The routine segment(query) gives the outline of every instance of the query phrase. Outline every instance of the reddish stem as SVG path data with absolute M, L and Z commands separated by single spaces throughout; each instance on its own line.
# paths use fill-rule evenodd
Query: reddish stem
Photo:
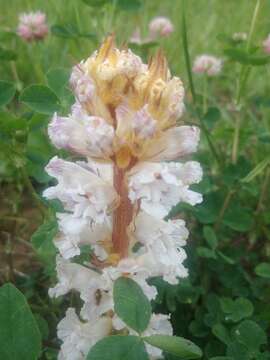
M 120 169 L 115 163 L 114 168 L 114 187 L 118 194 L 120 198 L 120 203 L 117 209 L 115 210 L 113 218 L 113 222 L 112 241 L 115 252 L 119 254 L 122 259 L 128 255 L 128 248 L 129 244 L 127 230 L 129 224 L 131 223 L 133 214 L 133 207 L 128 197 L 128 188 L 125 180 L 125 176 L 127 169 Z

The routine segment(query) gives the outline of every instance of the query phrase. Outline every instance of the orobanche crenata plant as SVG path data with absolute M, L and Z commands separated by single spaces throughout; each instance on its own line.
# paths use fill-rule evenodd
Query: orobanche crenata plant
M 49 175 L 57 179 L 58 184 L 45 190 L 44 195 L 47 199 L 57 199 L 61 201 L 65 212 L 58 213 L 59 233 L 54 242 L 59 252 L 57 259 L 58 284 L 49 290 L 50 297 L 62 296 L 71 291 L 77 291 L 82 301 L 80 312 L 68 307 L 65 318 L 60 321 L 57 332 L 62 343 L 59 358 L 68 360 L 93 359 L 124 359 L 123 352 L 127 351 L 130 359 L 162 359 L 162 350 L 190 358 L 200 357 L 200 349 L 187 340 L 171 336 L 173 332 L 168 315 L 151 313 L 150 301 L 156 298 L 157 289 L 146 281 L 153 277 L 161 277 L 170 284 L 177 284 L 179 279 L 187 276 L 187 270 L 183 264 L 186 254 L 183 248 L 189 235 L 184 220 L 164 220 L 174 205 L 182 202 L 194 205 L 202 201 L 201 195 L 189 189 L 190 184 L 199 182 L 202 176 L 200 164 L 194 161 L 179 162 L 179 158 L 196 151 L 199 139 L 199 129 L 193 126 L 175 126 L 184 109 L 184 88 L 180 79 L 170 75 L 165 58 L 160 51 L 146 64 L 129 50 L 115 48 L 114 35 L 110 35 L 93 55 L 73 68 L 70 81 L 76 100 L 68 117 L 62 117 L 55 113 L 49 127 L 49 137 L 56 148 L 68 150 L 78 157 L 76 161 L 63 160 L 57 157 L 52 158 L 46 168 Z M 88 260 L 77 261 L 83 249 L 89 249 Z

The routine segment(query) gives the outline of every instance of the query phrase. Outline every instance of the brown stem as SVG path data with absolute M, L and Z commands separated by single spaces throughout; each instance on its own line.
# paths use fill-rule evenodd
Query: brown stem
M 129 243 L 128 238 L 127 229 L 132 220 L 133 212 L 133 207 L 128 197 L 128 189 L 125 178 L 126 173 L 127 169 L 120 169 L 115 163 L 114 168 L 114 177 L 113 181 L 114 183 L 114 187 L 120 198 L 120 203 L 118 207 L 115 211 L 113 217 L 113 222 L 112 241 L 115 252 L 119 254 L 121 258 L 127 257 Z

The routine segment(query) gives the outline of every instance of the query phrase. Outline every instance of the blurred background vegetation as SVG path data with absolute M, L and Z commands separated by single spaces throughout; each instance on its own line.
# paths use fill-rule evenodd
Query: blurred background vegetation
M 24 293 L 37 320 L 43 337 L 42 359 L 56 359 L 58 345 L 55 334 L 56 325 L 68 305 L 79 301 L 75 294 L 62 300 L 49 300 L 47 290 L 53 280 L 55 250 L 51 242 L 57 231 L 54 214 L 60 206 L 54 202 L 47 203 L 40 196 L 51 180 L 43 169 L 50 158 L 57 153 L 49 143 L 46 131 L 51 115 L 23 104 L 19 97 L 30 84 L 45 84 L 57 95 L 62 113 L 66 114 L 73 99 L 68 87 L 68 77 L 72 66 L 92 53 L 108 32 L 115 32 L 118 44 L 126 44 L 137 25 L 147 36 L 149 21 L 156 16 L 165 16 L 170 18 L 176 29 L 168 38 L 162 38 L 150 46 L 133 46 L 134 50 L 146 58 L 160 47 L 165 51 L 172 73 L 183 78 L 186 90 L 186 113 L 181 121 L 200 126 L 202 130 L 201 147 L 196 157 L 202 164 L 205 179 L 195 188 L 204 194 L 204 202 L 195 208 L 181 204 L 174 209 L 169 217 L 184 217 L 190 230 L 187 265 L 191 276 L 176 286 L 169 285 L 158 279 L 151 280 L 159 289 L 158 299 L 153 305 L 154 309 L 165 313 L 170 312 L 176 334 L 190 339 L 203 348 L 204 359 L 221 360 L 270 359 L 269 338 L 270 306 L 270 228 L 269 186 L 270 182 L 270 129 L 269 60 L 262 51 L 262 42 L 270 31 L 270 1 L 261 0 L 249 51 L 245 44 L 233 42 L 231 38 L 234 32 L 249 32 L 257 1 L 247 0 L 187 0 L 185 10 L 190 60 L 202 53 L 209 53 L 224 59 L 224 67 L 220 76 L 208 80 L 206 89 L 204 77 L 193 75 L 197 101 L 192 98 L 185 60 L 182 0 L 68 0 L 0 0 L 0 78 L 14 84 L 16 91 L 11 102 L 1 107 L 0 120 L 0 182 L 1 186 L 0 225 L 0 282 L 12 281 Z M 51 31 L 45 41 L 34 44 L 26 44 L 15 34 L 19 13 L 37 10 L 45 11 Z M 241 96 L 237 99 L 238 86 L 242 87 Z

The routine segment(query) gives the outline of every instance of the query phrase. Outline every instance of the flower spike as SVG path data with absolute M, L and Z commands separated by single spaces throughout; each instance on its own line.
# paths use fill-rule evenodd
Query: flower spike
M 112 33 L 106 38 L 98 51 L 73 68 L 70 81 L 76 100 L 68 116 L 54 115 L 48 129 L 50 139 L 55 146 L 84 157 L 86 161 L 70 162 L 54 156 L 45 169 L 58 183 L 44 191 L 44 196 L 49 199 L 59 199 L 65 211 L 57 214 L 59 232 L 54 241 L 59 253 L 56 260 L 58 283 L 48 291 L 51 297 L 63 296 L 70 291 L 77 291 L 83 303 L 78 316 L 73 308 L 69 308 L 58 326 L 58 336 L 62 342 L 59 360 L 85 360 L 90 349 L 99 340 L 110 334 L 124 333 L 133 335 L 134 331 L 119 318 L 114 309 L 113 287 L 116 280 L 123 276 L 136 282 L 150 301 L 156 298 L 157 290 L 146 281 L 152 277 L 160 276 L 170 284 L 176 284 L 189 273 L 184 265 L 186 254 L 184 248 L 189 234 L 183 219 L 164 221 L 173 206 L 182 201 L 193 206 L 202 201 L 202 196 L 188 187 L 201 180 L 202 174 L 200 164 L 194 161 L 180 162 L 181 158 L 196 151 L 199 140 L 199 129 L 192 126 L 175 126 L 184 111 L 184 89 L 180 78 L 171 76 L 164 53 L 160 51 L 146 64 L 124 45 L 120 50 L 115 46 L 115 37 Z M 173 330 L 167 315 L 153 314 L 147 327 L 142 335 L 163 334 L 171 335 Z M 74 258 L 80 255 L 82 246 L 90 246 L 89 263 L 78 264 Z M 152 360 L 162 358 L 161 351 L 147 344 L 146 348 Z

